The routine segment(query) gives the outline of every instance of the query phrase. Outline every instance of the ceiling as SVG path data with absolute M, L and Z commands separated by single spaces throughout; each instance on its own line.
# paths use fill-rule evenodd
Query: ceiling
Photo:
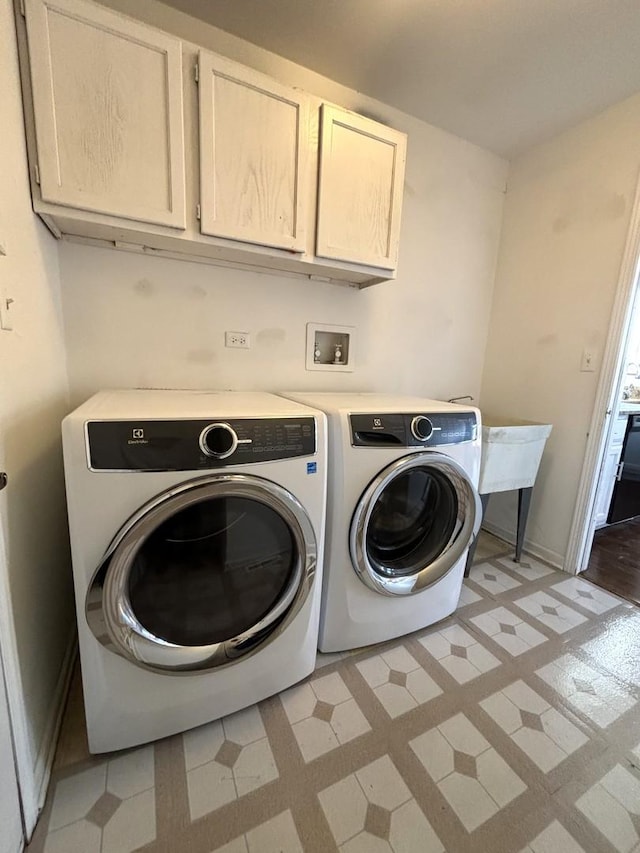
M 339 82 L 509 158 L 640 90 L 640 0 L 163 0 L 168 5 L 243 38 Z

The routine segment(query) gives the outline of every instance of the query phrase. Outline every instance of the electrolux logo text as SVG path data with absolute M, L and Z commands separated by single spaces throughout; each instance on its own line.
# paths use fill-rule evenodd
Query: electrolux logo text
M 132 428 L 132 438 L 128 439 L 127 444 L 130 445 L 145 445 L 149 443 L 147 439 L 145 439 L 144 434 L 144 428 Z

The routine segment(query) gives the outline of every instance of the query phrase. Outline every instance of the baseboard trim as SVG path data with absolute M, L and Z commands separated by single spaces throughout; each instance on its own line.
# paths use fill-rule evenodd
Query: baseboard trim
M 524 550 L 541 559 L 558 569 L 563 571 L 564 556 L 537 543 L 525 538 L 524 546 Z M 501 527 L 492 522 L 484 520 L 481 528 L 514 546 L 515 546 L 515 539 L 513 535 L 513 531 Z
M 56 748 L 77 652 L 77 635 L 74 627 L 68 641 L 66 650 L 51 707 L 51 712 L 38 754 L 33 772 L 37 809 L 39 815 L 44 805 L 52 771 Z M 28 842 L 36 826 L 26 827 L 27 833 Z

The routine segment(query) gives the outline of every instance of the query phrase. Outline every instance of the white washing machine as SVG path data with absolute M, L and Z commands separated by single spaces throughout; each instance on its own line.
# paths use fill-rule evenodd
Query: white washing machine
M 89 742 L 92 753 L 120 749 L 178 732 L 236 711 L 292 685 L 313 671 L 317 644 L 326 495 L 326 419 L 323 413 L 273 395 L 261 393 L 154 391 L 99 392 L 63 421 L 63 442 L 81 660 Z
M 328 652 L 360 647 L 403 635 L 439 621 L 456 609 L 460 594 L 467 550 L 479 531 L 482 512 L 477 490 L 481 452 L 481 423 L 478 409 L 426 399 L 377 394 L 282 392 L 286 396 L 327 412 L 329 429 L 329 467 L 326 545 L 319 649 Z

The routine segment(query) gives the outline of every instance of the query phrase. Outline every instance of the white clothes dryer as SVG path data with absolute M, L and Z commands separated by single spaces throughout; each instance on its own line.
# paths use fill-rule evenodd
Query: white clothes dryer
M 339 651 L 376 643 L 420 629 L 443 619 L 457 608 L 463 577 L 466 554 L 480 527 L 482 511 L 477 489 L 481 454 L 481 423 L 478 409 L 426 399 L 381 394 L 282 392 L 286 396 L 327 412 L 329 429 L 329 462 L 327 532 L 319 647 L 323 651 Z
M 166 736 L 234 712 L 292 685 L 314 671 L 317 643 L 326 498 L 326 419 L 323 413 L 267 393 L 136 391 L 100 391 L 63 421 L 63 443 L 81 662 L 90 751 L 113 751 Z

